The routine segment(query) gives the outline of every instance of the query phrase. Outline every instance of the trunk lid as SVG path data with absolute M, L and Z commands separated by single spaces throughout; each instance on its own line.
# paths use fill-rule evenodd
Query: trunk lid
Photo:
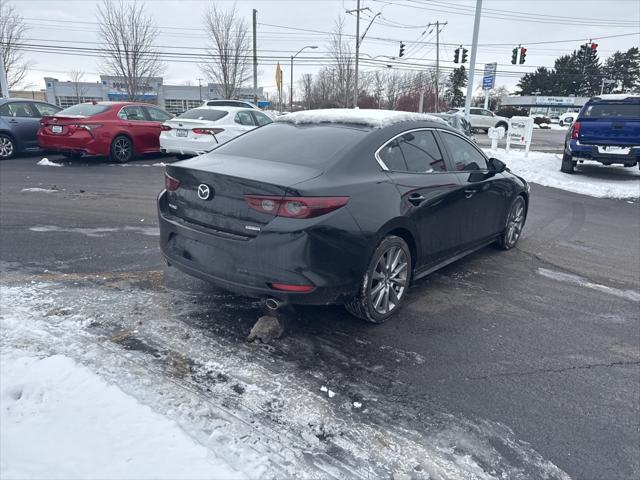
M 254 210 L 247 203 L 244 196 L 248 194 L 280 196 L 295 194 L 291 186 L 322 174 L 322 171 L 315 168 L 261 160 L 252 158 L 217 155 L 204 155 L 194 159 L 167 166 L 167 174 L 180 181 L 180 187 L 175 191 L 169 192 L 168 201 L 171 214 L 189 222 L 212 229 L 245 237 L 254 237 L 258 235 L 261 228 L 272 220 L 274 216 Z M 210 196 L 199 195 L 198 190 L 201 185 L 208 187 Z

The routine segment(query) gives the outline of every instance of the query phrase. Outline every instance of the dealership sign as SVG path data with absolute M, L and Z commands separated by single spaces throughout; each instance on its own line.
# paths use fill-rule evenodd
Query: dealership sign
M 545 97 L 535 96 L 535 103 L 545 105 L 566 105 L 573 106 L 575 101 L 575 97 Z
M 528 156 L 528 152 L 530 147 L 534 121 L 532 117 L 521 117 L 513 116 L 509 121 L 509 125 L 507 133 L 506 150 L 508 152 L 511 145 L 520 145 L 525 146 L 525 156 Z
M 495 87 L 495 79 L 497 68 L 497 62 L 485 64 L 482 86 L 483 90 L 489 90 Z

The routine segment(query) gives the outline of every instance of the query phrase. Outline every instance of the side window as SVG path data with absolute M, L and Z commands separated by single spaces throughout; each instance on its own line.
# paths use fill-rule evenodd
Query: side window
M 457 135 L 441 131 L 441 135 L 457 171 L 465 171 L 484 170 L 488 169 L 485 157 L 470 143 Z
M 134 106 L 130 105 L 122 108 L 118 114 L 118 117 L 124 120 L 137 121 L 145 121 L 146 119 L 142 106 Z
M 55 106 L 43 103 L 33 103 L 34 106 L 40 115 L 41 116 L 52 116 L 56 114 L 56 113 L 60 111 L 60 108 Z
M 241 125 L 250 126 L 255 126 L 255 123 L 253 118 L 250 112 L 246 111 L 241 111 L 236 114 L 235 118 L 235 122 Z
M 261 126 L 271 123 L 272 123 L 272 120 L 266 115 L 260 112 L 256 111 L 253 112 L 253 116 L 254 115 L 258 125 Z
M 152 121 L 163 122 L 172 118 L 169 114 L 161 110 L 156 108 L 146 107 L 146 109 Z
M 492 112 L 488 110 L 482 109 L 481 111 L 484 116 L 492 117 L 493 116 Z
M 381 159 L 390 170 L 403 171 L 414 173 L 429 173 L 446 171 L 446 166 L 439 148 L 431 131 L 415 131 L 406 133 L 395 139 L 384 147 L 379 154 Z
M 35 112 L 27 102 L 16 102 L 14 103 L 8 103 L 4 105 L 0 110 L 0 115 L 5 116 L 13 117 L 30 118 L 38 118 Z

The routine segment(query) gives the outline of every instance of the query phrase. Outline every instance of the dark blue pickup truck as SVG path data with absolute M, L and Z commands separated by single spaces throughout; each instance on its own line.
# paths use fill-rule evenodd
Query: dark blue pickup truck
M 613 95 L 603 95 L 591 98 L 582 108 L 567 134 L 561 168 L 561 172 L 572 173 L 578 161 L 590 160 L 599 162 L 605 165 L 621 164 L 627 167 L 640 166 L 640 94 L 615 94 Z

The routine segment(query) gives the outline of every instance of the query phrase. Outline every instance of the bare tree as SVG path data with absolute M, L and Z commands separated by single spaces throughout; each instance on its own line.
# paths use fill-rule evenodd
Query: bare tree
M 21 16 L 15 11 L 14 7 L 10 5 L 4 0 L 0 0 L 0 50 L 5 68 L 9 90 L 20 84 L 24 80 L 30 65 L 24 58 L 24 54 L 20 49 L 24 42 L 24 38 L 27 28 Z
M 69 74 L 70 81 L 72 84 L 77 103 L 81 103 L 86 95 L 87 90 L 83 84 L 84 72 L 79 70 L 72 70 Z
M 355 72 L 353 55 L 351 49 L 351 44 L 346 37 L 344 33 L 345 26 L 343 18 L 339 18 L 336 22 L 331 37 L 331 42 L 329 46 L 329 50 L 332 61 L 332 67 L 335 73 L 335 80 L 337 89 L 338 99 L 341 105 L 346 108 L 350 105 L 352 85 Z
M 313 74 L 303 74 L 301 78 L 301 82 L 303 93 L 304 99 L 304 103 L 307 109 L 311 109 L 312 98 L 313 90 Z
M 164 69 L 159 53 L 154 43 L 158 36 L 158 31 L 149 16 L 145 15 L 144 7 L 136 1 L 126 3 L 122 0 L 115 2 L 103 0 L 103 4 L 98 7 L 99 35 L 108 53 L 103 66 L 108 74 L 122 78 L 123 86 L 129 101 L 132 101 L 147 88 L 151 78 L 159 76 Z
M 205 29 L 211 43 L 208 54 L 211 60 L 201 66 L 203 73 L 209 77 L 213 82 L 221 85 L 224 98 L 233 98 L 237 91 L 250 78 L 249 63 L 249 40 L 247 24 L 238 15 L 235 7 L 227 11 L 221 9 L 213 2 L 205 17 Z

